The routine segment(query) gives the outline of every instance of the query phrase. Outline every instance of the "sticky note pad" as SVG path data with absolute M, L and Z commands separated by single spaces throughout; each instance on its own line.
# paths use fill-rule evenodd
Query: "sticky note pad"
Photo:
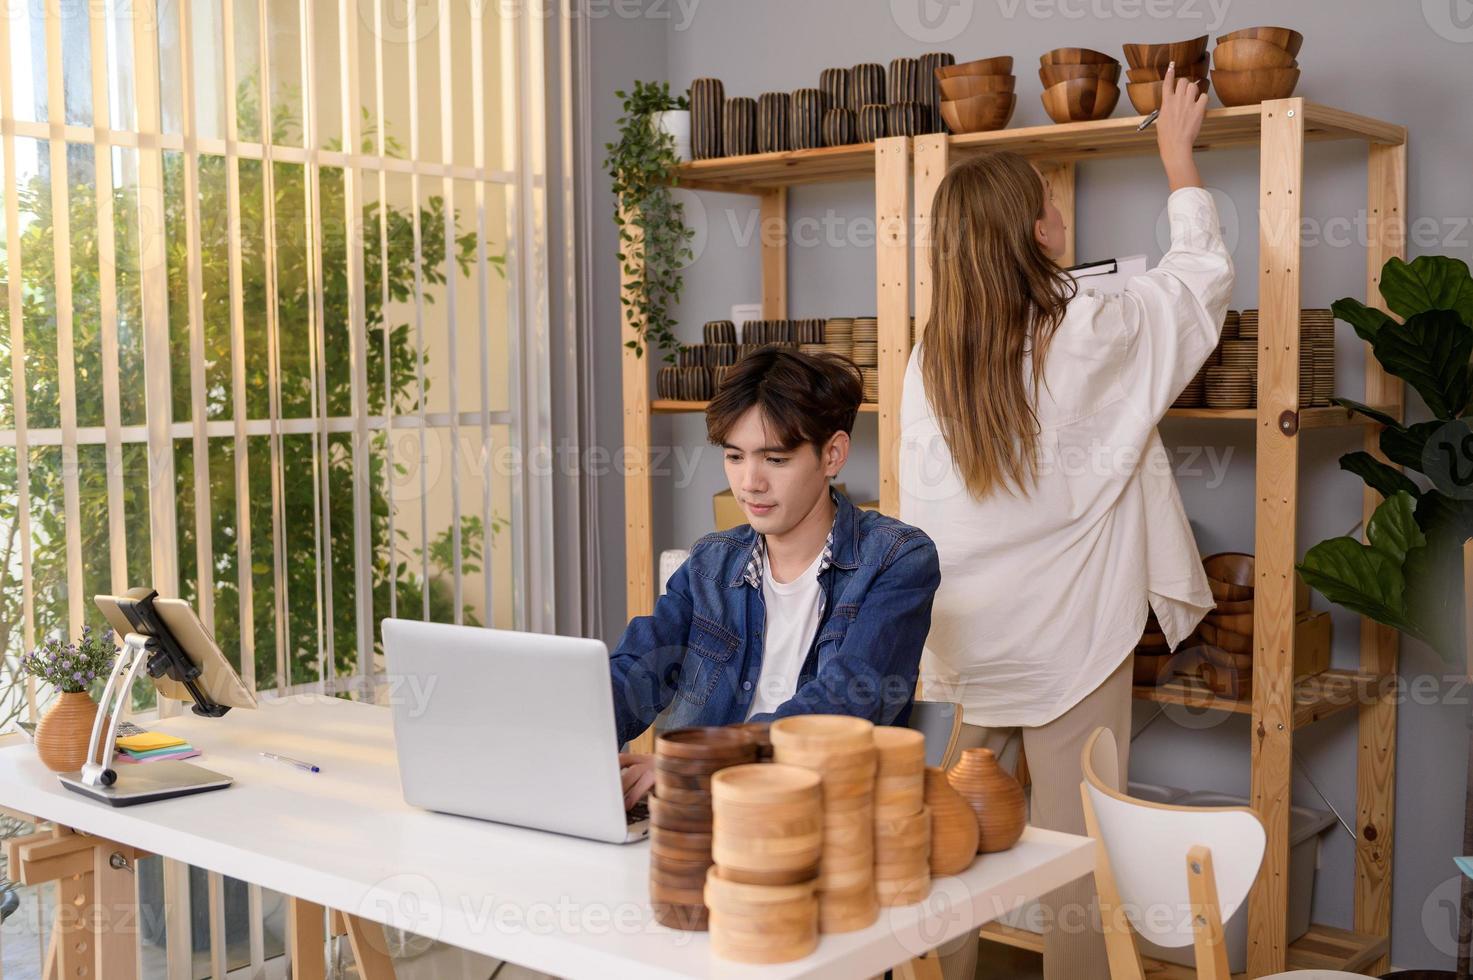
M 152 732 L 145 732 L 140 734 L 117 738 L 116 743 L 117 747 L 137 751 L 148 751 L 187 744 L 184 739 L 162 733 Z

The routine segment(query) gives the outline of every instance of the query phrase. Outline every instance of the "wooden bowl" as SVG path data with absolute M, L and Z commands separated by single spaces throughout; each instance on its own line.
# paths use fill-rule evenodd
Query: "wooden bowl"
M 934 75 L 938 81 L 945 79 L 970 75 L 1011 74 L 1013 70 L 1013 56 L 998 56 L 946 66 L 939 66 L 934 69 Z
M 1206 54 L 1209 37 L 1205 34 L 1195 38 L 1183 41 L 1157 44 L 1147 43 L 1124 44 L 1123 48 L 1127 63 L 1133 68 L 1156 67 L 1163 70 L 1173 61 L 1179 64 L 1186 64 L 1198 61 Z
M 727 758 L 755 757 L 755 750 L 748 735 L 736 729 L 712 726 L 680 729 L 663 733 L 656 738 L 655 751 L 657 756 L 695 760 L 708 760 L 716 757 Z
M 1067 47 L 1054 49 L 1040 56 L 1040 65 L 1089 64 L 1119 64 L 1118 60 L 1103 52 L 1086 48 Z
M 1165 81 L 1151 81 L 1149 82 L 1132 82 L 1127 84 L 1127 93 L 1133 106 L 1140 114 L 1145 115 L 1160 108 L 1161 102 L 1161 93 Z M 1205 92 L 1210 90 L 1210 82 L 1203 80 L 1198 80 L 1198 87 L 1199 91 Z
M 1253 105 L 1266 100 L 1287 98 L 1293 94 L 1301 71 L 1296 68 L 1285 68 L 1254 71 L 1230 71 L 1212 70 L 1211 75 L 1212 84 L 1217 88 L 1219 98 L 1225 106 Z
M 866 719 L 845 715 L 812 714 L 785 717 L 771 724 L 770 733 L 775 750 L 785 747 L 834 751 L 853 751 L 873 746 L 873 724 Z
M 1198 625 L 1198 632 L 1205 642 L 1234 654 L 1248 655 L 1253 652 L 1253 638 L 1249 635 L 1245 635 L 1217 627 L 1204 621 Z
M 1133 684 L 1141 686 L 1154 686 L 1171 676 L 1168 666 L 1172 656 L 1170 652 L 1152 653 L 1148 654 L 1137 651 L 1134 656 L 1133 665 Z
M 712 799 L 718 805 L 723 801 L 760 804 L 785 803 L 803 803 L 820 800 L 820 778 L 818 774 L 802 767 L 769 763 L 736 766 L 724 769 L 712 777 Z
M 1225 615 L 1238 615 L 1245 614 L 1251 616 L 1253 612 L 1253 600 L 1251 598 L 1244 600 L 1217 600 L 1212 614 Z
M 982 94 L 1005 93 L 1013 93 L 1015 86 L 1016 76 L 1009 74 L 988 74 L 986 75 L 964 75 L 939 80 L 938 85 L 941 98 L 945 100 L 959 100 Z
M 1126 72 L 1128 80 L 1133 82 L 1160 81 L 1164 79 L 1166 68 L 1146 67 L 1128 68 Z M 1204 57 L 1188 66 L 1178 66 L 1177 78 L 1207 78 L 1209 73 L 1210 58 Z
M 1266 41 L 1287 51 L 1291 57 L 1297 58 L 1303 42 L 1303 35 L 1291 29 L 1279 27 L 1263 26 L 1241 29 L 1218 37 L 1218 43 L 1241 39 L 1254 39 Z
M 1249 593 L 1245 595 L 1230 595 L 1235 600 L 1254 597 L 1254 556 L 1237 551 L 1222 551 L 1216 554 L 1210 554 L 1202 560 L 1202 567 L 1209 581 L 1215 581 L 1241 589 Z
M 1043 105 L 1055 123 L 1063 123 L 1096 120 L 1108 117 L 1113 111 L 1118 101 L 1120 90 L 1117 84 L 1101 78 L 1079 78 L 1062 82 L 1045 89 L 1042 94 Z
M 1086 64 L 1044 65 L 1039 67 L 1039 78 L 1045 88 L 1066 80 L 1082 77 L 1103 77 L 1118 83 L 1121 67 L 1117 62 L 1109 64 Z
M 997 130 L 1006 127 L 1016 107 L 1017 96 L 1010 92 L 991 93 L 958 100 L 942 100 L 939 105 L 941 115 L 951 132 L 957 134 Z
M 1223 614 L 1215 611 L 1207 614 L 1204 621 L 1219 629 L 1224 629 L 1246 636 L 1251 636 L 1253 632 L 1253 613 Z
M 1297 67 L 1297 59 L 1283 48 L 1270 42 L 1253 38 L 1242 38 L 1220 42 L 1212 52 L 1212 64 L 1220 70 L 1241 71 Z

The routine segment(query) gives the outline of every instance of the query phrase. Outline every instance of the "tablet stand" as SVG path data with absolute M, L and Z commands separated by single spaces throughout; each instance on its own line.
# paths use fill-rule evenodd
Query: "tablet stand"
M 129 632 L 105 687 L 102 700 L 91 730 L 87 762 L 79 772 L 63 774 L 59 778 L 64 787 L 114 806 L 125 806 L 225 788 L 231 784 L 232 778 L 180 760 L 165 760 L 134 766 L 124 779 L 112 768 L 118 724 L 131 699 L 131 692 L 140 664 L 154 679 L 166 675 L 184 684 L 194 700 L 194 713 L 209 717 L 220 717 L 230 709 L 215 702 L 195 683 L 201 672 L 199 666 L 186 654 L 151 605 L 156 592 L 148 592 L 123 611 L 136 628 L 148 632 Z M 108 724 L 105 739 L 101 738 L 104 721 Z

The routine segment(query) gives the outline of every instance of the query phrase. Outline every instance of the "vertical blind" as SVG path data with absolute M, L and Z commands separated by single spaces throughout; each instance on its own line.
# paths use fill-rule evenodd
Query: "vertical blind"
M 191 600 L 249 687 L 267 696 L 303 691 L 372 698 L 382 665 L 379 623 L 385 615 L 510 627 L 543 626 L 550 587 L 550 474 L 522 464 L 549 444 L 546 56 L 567 30 L 559 5 L 475 0 L 17 0 L 0 19 L 0 222 L 0 550 L 0 732 L 44 710 L 49 692 L 18 676 L 18 657 L 41 639 L 104 625 L 90 597 L 144 585 Z M 190 925 L 189 868 L 163 863 L 170 978 L 257 971 L 272 949 L 262 931 L 262 890 L 249 887 L 247 953 L 227 941 L 227 883 L 208 875 L 209 940 L 197 955 Z M 151 706 L 146 683 L 134 707 Z
M 522 623 L 526 537 L 545 496 L 517 460 L 545 436 L 527 395 L 545 384 L 536 356 L 547 320 L 542 98 L 543 19 L 535 8 L 474 0 L 164 0 L 146 3 L 33 0 L 0 20 L 0 96 L 4 189 L 0 380 L 0 640 L 9 674 L 0 720 L 36 712 L 37 688 L 14 677 L 16 657 L 39 639 L 102 624 L 90 596 L 146 584 L 191 599 L 249 685 L 262 691 L 365 692 L 371 688 L 384 615 L 503 625 Z

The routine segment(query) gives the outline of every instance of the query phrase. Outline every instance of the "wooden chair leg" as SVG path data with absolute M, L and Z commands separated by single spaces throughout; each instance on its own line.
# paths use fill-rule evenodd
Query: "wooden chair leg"
M 394 980 L 395 972 L 388 950 L 382 926 L 355 915 L 343 913 L 342 918 L 357 965 L 359 976 L 365 980 Z
M 1211 849 L 1198 845 L 1187 850 L 1186 866 L 1193 927 L 1196 968 L 1198 980 L 1230 980 L 1230 976 L 1211 853 Z
M 293 897 L 289 900 L 290 954 L 293 980 L 325 980 L 325 911 L 323 906 Z
M 1099 903 L 1108 961 L 1112 980 L 1144 980 L 1144 968 L 1132 928 L 1126 915 L 1099 829 L 1087 784 L 1081 783 L 1081 795 L 1087 835 L 1093 839 L 1095 855 L 1095 882 Z

